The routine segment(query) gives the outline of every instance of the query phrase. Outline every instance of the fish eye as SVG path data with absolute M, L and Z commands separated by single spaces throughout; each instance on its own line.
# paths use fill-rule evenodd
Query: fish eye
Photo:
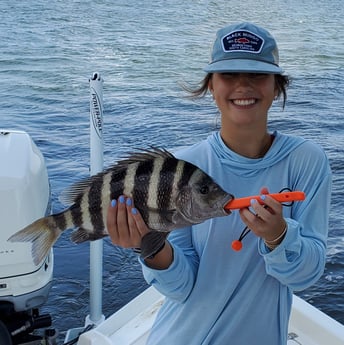
M 208 194 L 209 190 L 209 187 L 205 185 L 203 186 L 201 186 L 200 191 L 201 194 Z

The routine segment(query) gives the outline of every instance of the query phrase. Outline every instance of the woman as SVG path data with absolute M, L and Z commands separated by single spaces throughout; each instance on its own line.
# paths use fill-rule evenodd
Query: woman
M 268 112 L 274 100 L 282 96 L 285 102 L 288 80 L 279 66 L 277 45 L 274 39 L 265 29 L 249 23 L 243 23 L 225 27 L 217 32 L 210 63 L 205 68 L 207 74 L 200 87 L 193 92 L 193 96 L 203 96 L 210 91 L 221 114 L 221 129 L 203 141 L 176 154 L 176 156 L 195 164 L 212 176 L 223 188 L 237 197 L 243 197 L 261 192 L 262 205 L 253 200 L 250 208 L 234 212 L 230 216 L 213 219 L 192 227 L 172 232 L 165 244 L 152 258 L 141 261 L 144 276 L 148 283 L 156 287 L 166 298 L 153 327 L 148 344 L 181 345 L 263 345 L 286 345 L 288 324 L 292 301 L 292 292 L 308 288 L 323 274 L 325 262 L 331 178 L 328 160 L 322 149 L 315 144 L 302 138 L 288 136 L 279 132 L 269 133 L 267 126 Z M 108 214 L 108 230 L 113 243 L 125 247 L 140 247 L 141 237 L 149 231 L 131 200 L 123 196 L 113 202 Z M 285 188 L 304 191 L 307 199 L 286 208 L 266 194 L 278 192 Z M 241 236 L 246 227 L 251 230 L 243 240 L 243 249 L 238 252 L 232 250 L 230 244 Z

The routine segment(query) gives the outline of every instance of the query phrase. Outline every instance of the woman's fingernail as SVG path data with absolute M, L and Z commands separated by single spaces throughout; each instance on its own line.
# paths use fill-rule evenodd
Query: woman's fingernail
M 136 215 L 138 212 L 136 208 L 132 208 L 131 212 L 132 212 L 133 215 Z
M 131 206 L 132 205 L 132 201 L 129 197 L 126 201 L 127 206 Z
M 250 202 L 252 206 L 254 204 L 258 202 L 257 201 L 256 199 L 251 199 Z
M 264 194 L 260 196 L 261 200 L 265 200 L 266 198 L 266 194 L 265 196 Z
M 125 199 L 124 196 L 120 196 L 119 198 L 119 202 L 122 203 L 124 203 Z
M 111 207 L 115 207 L 116 205 L 116 200 L 112 199 L 114 200 L 111 200 Z

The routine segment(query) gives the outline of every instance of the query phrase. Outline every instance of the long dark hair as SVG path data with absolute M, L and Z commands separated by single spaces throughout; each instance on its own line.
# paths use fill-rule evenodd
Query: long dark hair
M 192 88 L 185 85 L 183 85 L 183 89 L 189 93 L 191 98 L 201 98 L 205 96 L 207 94 L 208 90 L 208 86 L 213 74 L 212 73 L 208 73 L 199 84 L 199 86 L 195 88 Z M 275 81 L 278 92 L 277 99 L 281 97 L 281 95 L 283 99 L 283 103 L 282 107 L 284 108 L 286 103 L 287 97 L 287 93 L 286 91 L 290 83 L 290 78 L 286 75 L 276 74 L 275 77 Z

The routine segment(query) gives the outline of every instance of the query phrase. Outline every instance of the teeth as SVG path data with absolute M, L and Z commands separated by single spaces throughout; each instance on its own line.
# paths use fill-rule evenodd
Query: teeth
M 242 106 L 246 106 L 251 105 L 255 103 L 255 99 L 237 99 L 232 102 L 236 105 Z

